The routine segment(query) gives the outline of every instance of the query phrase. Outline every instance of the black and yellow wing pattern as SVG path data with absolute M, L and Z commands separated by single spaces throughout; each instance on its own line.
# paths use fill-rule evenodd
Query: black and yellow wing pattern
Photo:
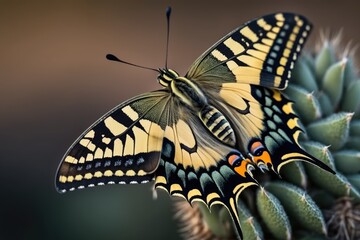
M 130 184 L 145 183 L 155 179 L 157 188 L 165 189 L 172 195 L 183 197 L 190 202 L 201 201 L 210 206 L 221 203 L 232 208 L 233 217 L 238 219 L 236 208 L 236 198 L 244 189 L 258 183 L 251 177 L 252 164 L 250 160 L 241 162 L 241 176 L 232 169 L 228 163 L 229 159 L 235 160 L 243 158 L 239 151 L 220 142 L 216 139 L 212 138 L 195 114 L 184 106 L 166 90 L 160 90 L 154 92 L 141 95 L 121 104 L 98 120 L 76 140 L 65 155 L 59 167 L 56 179 L 56 185 L 59 192 L 63 192 L 106 184 Z
M 210 208 L 215 204 L 221 204 L 226 206 L 234 219 L 237 229 L 240 231 L 239 219 L 237 211 L 237 199 L 242 191 L 251 186 L 257 185 L 257 181 L 253 177 L 251 171 L 255 168 L 249 159 L 245 159 L 241 152 L 235 148 L 227 145 L 212 136 L 196 114 L 183 107 L 174 100 L 173 104 L 178 114 L 168 114 L 178 119 L 172 119 L 167 123 L 173 123 L 166 126 L 161 158 L 159 166 L 155 173 L 155 187 L 163 189 L 173 196 L 179 196 L 185 199 L 191 203 L 198 201 L 202 202 Z M 237 170 L 233 169 L 235 164 Z
M 191 66 L 186 76 L 191 79 L 200 81 L 210 85 L 235 82 L 261 86 L 269 88 L 284 89 L 291 76 L 291 71 L 298 56 L 311 30 L 311 24 L 303 17 L 298 15 L 287 13 L 278 13 L 269 15 L 253 20 L 234 30 L 220 40 L 209 49 L 202 54 Z
M 297 160 L 303 160 L 319 166 L 333 173 L 329 167 L 308 154 L 300 148 L 297 139 L 302 131 L 297 117 L 292 108 L 293 103 L 281 94 L 279 90 L 286 88 L 288 82 L 291 77 L 291 72 L 303 46 L 311 30 L 311 24 L 302 16 L 289 13 L 276 13 L 253 20 L 234 30 L 201 55 L 190 68 L 186 77 L 197 82 L 201 88 L 208 89 L 207 93 L 211 103 L 227 116 L 232 123 L 239 139 L 237 148 L 243 150 L 252 156 L 253 162 L 262 168 L 270 169 L 279 174 L 281 168 L 284 164 Z
M 99 185 L 110 184 L 144 183 L 153 179 L 154 173 L 158 166 L 160 160 L 165 126 L 167 125 L 163 120 L 164 109 L 166 108 L 166 101 L 169 92 L 161 90 L 144 94 L 129 100 L 121 104 L 106 114 L 96 122 L 77 139 L 64 156 L 57 172 L 56 183 L 57 190 L 61 192 Z
M 66 153 L 59 167 L 56 178 L 56 187 L 60 192 L 99 185 L 110 184 L 144 183 L 155 179 L 155 187 L 164 189 L 172 195 L 183 197 L 189 202 L 200 201 L 210 207 L 216 203 L 226 206 L 234 220 L 235 226 L 241 236 L 241 232 L 237 209 L 237 200 L 242 191 L 248 187 L 258 184 L 251 172 L 256 166 L 279 174 L 282 166 L 292 161 L 299 160 L 307 161 L 333 173 L 329 167 L 305 152 L 298 144 L 298 137 L 301 132 L 299 120 L 292 109 L 292 103 L 278 91 L 284 89 L 289 81 L 294 64 L 311 29 L 311 25 L 303 16 L 287 13 L 278 13 L 265 16 L 251 21 L 228 34 L 203 54 L 192 64 L 184 78 L 171 69 L 159 69 L 159 83 L 165 87 L 161 90 L 140 95 L 121 104 L 102 117 L 80 136 Z

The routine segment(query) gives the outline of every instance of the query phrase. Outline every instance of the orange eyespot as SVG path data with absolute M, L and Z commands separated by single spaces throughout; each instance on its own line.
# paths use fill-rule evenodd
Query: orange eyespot
M 236 167 L 240 165 L 241 159 L 239 155 L 233 154 L 228 157 L 228 161 L 231 166 Z
M 249 164 L 252 165 L 252 163 L 250 159 L 243 159 L 242 161 L 241 159 L 239 166 L 235 167 L 234 168 L 235 172 L 239 174 L 240 176 L 245 177 L 245 173 L 248 172 L 250 174 L 252 174 L 247 171 L 249 170 L 248 167 Z
M 258 165 L 261 164 L 265 164 L 266 166 L 269 164 L 273 165 L 272 164 L 270 153 L 266 150 L 265 146 L 259 141 L 256 141 L 252 143 L 250 147 L 250 152 L 253 157 L 253 159 L 254 163 Z
M 268 151 L 263 151 L 263 153 L 259 156 L 254 156 L 254 161 L 257 165 L 261 164 L 261 162 L 267 166 L 268 164 L 272 165 L 272 163 L 270 155 Z
M 252 164 L 250 159 L 245 159 L 240 155 L 236 154 L 232 154 L 228 156 L 228 161 L 230 165 L 234 168 L 234 171 L 243 177 L 245 177 L 245 173 L 247 172 L 248 168 L 248 164 Z
M 250 153 L 254 156 L 260 156 L 263 152 L 264 150 L 265 152 L 265 148 L 263 144 L 259 141 L 256 141 L 252 143 L 250 147 Z

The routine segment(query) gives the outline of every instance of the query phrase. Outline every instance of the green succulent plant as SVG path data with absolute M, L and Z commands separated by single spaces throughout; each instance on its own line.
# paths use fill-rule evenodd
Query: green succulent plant
M 239 202 L 239 213 L 244 239 L 329 239 L 360 239 L 360 172 L 360 82 L 351 54 L 343 53 L 339 56 L 340 48 L 338 39 L 334 41 L 322 41 L 320 50 L 313 54 L 304 52 L 295 66 L 292 79 L 284 92 L 294 103 L 294 109 L 297 113 L 303 126 L 304 132 L 299 139 L 303 148 L 311 154 L 324 162 L 337 172 L 335 176 L 313 165 L 299 162 L 293 162 L 284 167 L 281 173 L 281 179 L 268 173 L 262 174 L 260 182 L 263 187 L 247 190 L 243 193 Z M 220 207 L 211 209 L 211 214 L 206 207 L 199 203 L 192 208 L 186 203 L 177 203 L 180 210 L 178 214 L 181 224 L 181 231 L 185 239 L 223 239 L 236 239 L 230 218 L 226 211 Z

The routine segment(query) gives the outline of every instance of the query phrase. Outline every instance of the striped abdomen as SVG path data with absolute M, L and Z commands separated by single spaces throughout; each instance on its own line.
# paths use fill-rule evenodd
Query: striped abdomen
M 204 107 L 199 114 L 199 116 L 202 121 L 208 130 L 218 139 L 222 142 L 231 146 L 234 146 L 236 141 L 234 132 L 229 122 L 226 118 L 219 110 L 212 106 L 208 105 L 209 106 Z

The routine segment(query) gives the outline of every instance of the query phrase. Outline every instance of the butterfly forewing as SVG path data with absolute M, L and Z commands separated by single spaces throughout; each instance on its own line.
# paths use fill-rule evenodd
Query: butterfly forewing
M 226 82 L 235 82 L 251 84 L 266 87 L 284 89 L 291 75 L 291 71 L 311 28 L 310 24 L 306 19 L 301 16 L 287 13 L 279 13 L 265 16 L 247 23 L 228 34 L 198 58 L 190 68 L 187 74 L 188 78 L 209 84 L 220 84 Z
M 65 155 L 59 167 L 56 181 L 56 185 L 59 191 L 74 190 L 72 189 L 105 184 L 118 183 L 140 183 L 150 181 L 153 177 L 153 173 L 159 164 L 166 121 L 166 116 L 164 116 L 166 106 L 169 95 L 167 91 L 155 91 L 155 92 L 144 94 L 125 102 L 108 113 L 95 123 L 78 138 Z

